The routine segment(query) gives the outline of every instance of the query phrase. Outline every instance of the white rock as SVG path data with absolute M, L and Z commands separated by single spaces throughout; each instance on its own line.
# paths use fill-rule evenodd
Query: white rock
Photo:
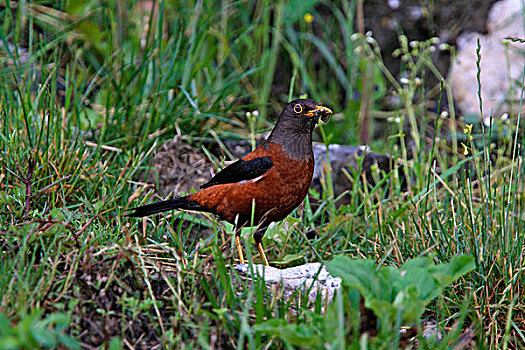
M 290 268 L 282 269 L 261 265 L 253 265 L 255 276 L 250 276 L 253 278 L 264 278 L 266 285 L 273 285 L 282 282 L 286 298 L 298 290 L 302 292 L 309 292 L 308 297 L 311 302 L 315 301 L 318 291 L 322 295 L 323 303 L 332 301 L 335 292 L 341 285 L 341 279 L 338 277 L 332 277 L 328 272 L 325 266 L 318 263 L 310 263 Z M 249 265 L 245 264 L 240 264 L 233 267 L 247 277 L 250 275 Z

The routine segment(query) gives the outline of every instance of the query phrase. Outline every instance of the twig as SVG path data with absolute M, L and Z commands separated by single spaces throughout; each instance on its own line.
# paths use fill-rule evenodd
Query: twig
M 76 233 L 74 237 L 73 237 L 75 241 L 76 241 L 78 237 L 89 225 L 96 216 L 92 217 L 91 217 L 81 229 Z
M 29 158 L 28 162 L 28 166 L 27 173 L 26 177 L 17 176 L 20 180 L 25 186 L 25 205 L 24 216 L 28 217 L 30 208 L 30 203 L 32 196 L 31 192 L 32 188 L 32 180 L 34 172 L 35 162 L 34 158 Z M 20 174 L 22 173 L 20 167 L 17 167 Z

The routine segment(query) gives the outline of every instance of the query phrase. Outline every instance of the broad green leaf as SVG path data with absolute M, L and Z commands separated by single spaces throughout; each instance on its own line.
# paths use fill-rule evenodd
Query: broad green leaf
M 432 269 L 436 271 L 435 278 L 437 278 L 437 283 L 443 286 L 451 283 L 467 273 L 475 269 L 475 262 L 473 257 L 468 255 L 464 255 L 460 256 L 454 256 L 448 264 L 435 265 Z M 446 275 L 450 278 L 445 278 Z
M 254 331 L 268 334 L 275 335 L 282 339 L 285 343 L 299 346 L 307 348 L 320 348 L 322 343 L 322 334 L 320 330 L 309 324 L 301 324 L 297 325 L 293 324 L 288 324 L 286 320 L 280 319 L 273 319 L 254 326 Z
M 391 300 L 392 294 L 392 286 L 390 282 L 390 276 L 391 272 L 387 269 L 382 270 L 378 273 L 374 260 L 359 260 L 351 259 L 345 256 L 336 256 L 334 259 L 326 264 L 329 272 L 333 276 L 341 277 L 346 286 L 357 289 L 366 299 L 370 297 L 387 300 Z
M 475 267 L 473 258 L 469 256 L 462 256 L 454 257 L 449 264 L 434 265 L 432 258 L 428 257 L 422 257 L 407 261 L 401 268 L 390 266 L 381 266 L 377 268 L 374 260 L 357 260 L 342 256 L 337 256 L 327 264 L 328 271 L 334 276 L 342 278 L 344 285 L 359 291 L 365 300 L 365 306 L 373 311 L 380 321 L 383 329 L 392 329 L 399 311 L 401 311 L 403 324 L 413 324 L 418 320 L 424 311 L 426 305 L 439 295 L 444 288 L 461 276 L 470 271 Z
M 79 341 L 72 337 L 68 335 L 58 334 L 57 337 L 60 343 L 66 347 L 70 349 L 74 349 L 74 350 L 82 348 L 81 347 Z M 110 347 L 111 349 L 111 344 L 114 342 L 110 340 Z
M 56 346 L 56 338 L 54 334 L 43 326 L 44 325 L 40 324 L 38 325 L 32 329 L 32 337 L 41 345 L 52 348 Z

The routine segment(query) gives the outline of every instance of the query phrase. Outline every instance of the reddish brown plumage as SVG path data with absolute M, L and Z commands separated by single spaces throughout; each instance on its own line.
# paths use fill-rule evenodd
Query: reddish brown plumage
M 230 223 L 234 224 L 238 214 L 238 224 L 243 225 L 251 223 L 252 203 L 255 202 L 254 211 L 254 223 L 258 224 L 264 221 L 269 222 L 280 221 L 292 212 L 303 200 L 308 192 L 313 173 L 314 165 L 313 157 L 308 157 L 304 159 L 295 159 L 284 152 L 279 144 L 270 142 L 262 145 L 241 159 L 250 160 L 258 157 L 269 156 L 274 166 L 264 174 L 254 179 L 235 183 L 216 185 L 188 196 L 189 200 L 195 201 L 201 206 L 208 209 Z

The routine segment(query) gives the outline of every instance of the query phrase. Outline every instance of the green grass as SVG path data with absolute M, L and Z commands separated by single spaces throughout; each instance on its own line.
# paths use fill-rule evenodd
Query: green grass
M 155 17 L 132 2 L 77 1 L 27 4 L 25 8 L 0 6 L 1 69 L 0 74 L 0 303 L 0 348 L 64 345 L 74 348 L 80 344 L 113 348 L 164 344 L 168 347 L 203 348 L 284 348 L 287 344 L 271 334 L 258 331 L 265 321 L 276 319 L 297 326 L 318 324 L 323 308 L 319 300 L 312 305 L 301 295 L 283 298 L 279 289 L 269 290 L 257 280 L 245 281 L 230 268 L 236 256 L 229 231 L 211 217 L 178 212 L 164 219 L 149 218 L 145 233 L 141 221 L 122 217 L 124 210 L 138 204 L 149 189 L 139 183 L 156 146 L 180 134 L 197 147 L 214 139 L 214 133 L 221 138 L 244 138 L 269 129 L 288 97 L 305 94 L 331 107 L 338 114 L 316 137 L 332 143 L 358 143 L 364 115 L 371 136 L 382 130 L 380 139 L 372 140 L 373 150 L 393 154 L 397 160 L 394 171 L 387 176 L 383 186 L 358 185 L 349 190 L 351 204 L 336 208 L 330 185 L 298 209 L 288 221 L 295 226 L 281 224 L 266 235 L 264 243 L 271 261 L 293 260 L 285 266 L 328 260 L 340 254 L 359 259 L 374 259 L 378 264 L 399 267 L 415 257 L 430 256 L 437 265 L 463 254 L 475 257 L 475 271 L 459 278 L 426 308 L 421 321 L 435 321 L 451 347 L 465 329 L 474 326 L 476 347 L 493 349 L 525 347 L 524 261 L 525 227 L 522 139 L 517 105 L 506 123 L 497 121 L 489 129 L 474 125 L 471 139 L 461 132 L 465 123 L 453 114 L 430 113 L 425 110 L 424 74 L 437 74 L 430 60 L 431 40 L 412 48 L 401 36 L 399 53 L 408 73 L 408 84 L 399 83 L 383 65 L 375 42 L 364 34 L 351 40 L 357 3 L 352 2 L 342 7 L 326 3 L 322 17 L 313 5 L 318 2 L 204 1 L 158 2 Z M 354 332 L 345 343 L 351 348 L 389 348 L 399 334 L 381 334 L 375 341 Z M 382 100 L 393 92 L 402 98 L 389 123 L 383 119 Z M 348 315 L 346 300 L 337 299 L 333 315 Z M 246 111 L 260 110 L 258 120 L 247 120 Z M 356 326 L 337 319 L 347 335 Z M 303 21 L 305 12 L 313 13 L 314 25 Z M 356 183 L 364 182 L 360 174 L 349 174 Z M 451 94 L 446 80 L 440 94 Z M 469 148 L 466 156 L 457 138 Z M 311 230 L 318 232 L 314 239 L 306 238 Z M 356 91 L 367 101 L 355 100 Z M 316 196 L 322 205 L 310 205 Z M 247 254 L 257 251 L 248 243 Z

